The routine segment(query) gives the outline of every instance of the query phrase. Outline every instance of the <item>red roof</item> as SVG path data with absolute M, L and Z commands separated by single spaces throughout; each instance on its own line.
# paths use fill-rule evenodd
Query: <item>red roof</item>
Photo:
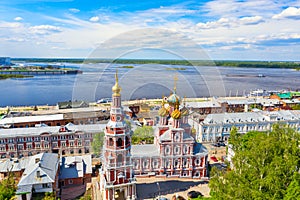
M 215 156 L 213 156 L 209 158 L 211 159 L 209 160 L 215 161 L 213 162 L 218 162 L 218 160 Z

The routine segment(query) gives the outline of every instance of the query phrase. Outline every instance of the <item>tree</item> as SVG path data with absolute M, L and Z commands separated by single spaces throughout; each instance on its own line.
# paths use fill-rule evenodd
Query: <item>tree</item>
M 44 198 L 41 200 L 56 200 L 56 196 L 54 192 L 46 192 Z
M 3 180 L 0 184 L 0 200 L 8 200 L 12 198 L 15 194 L 16 189 L 16 185 L 14 180 L 13 175 L 12 173 L 9 173 L 8 177 Z
M 300 199 L 300 174 L 297 172 L 295 172 L 292 180 L 287 189 L 287 192 L 284 198 L 284 200 L 289 200 Z
M 102 132 L 94 134 L 93 139 L 92 146 L 93 154 L 98 155 L 100 155 L 104 140 L 104 134 L 105 136 L 104 132 Z
M 272 132 L 250 132 L 244 135 L 239 134 L 234 128 L 229 141 L 235 154 L 232 159 L 233 165 L 233 170 L 223 171 L 213 168 L 211 172 L 211 179 L 209 185 L 211 189 L 211 196 L 215 199 L 284 199 L 289 187 L 293 180 L 294 173 L 298 173 L 300 161 L 300 150 L 299 146 L 300 142 L 300 134 L 293 129 L 284 127 L 279 125 L 274 125 Z
M 142 142 L 143 141 L 148 144 L 149 144 L 153 143 L 154 139 L 154 128 L 153 130 L 152 126 L 142 126 L 144 127 L 140 127 L 136 128 L 132 136 L 132 144 L 138 144 Z

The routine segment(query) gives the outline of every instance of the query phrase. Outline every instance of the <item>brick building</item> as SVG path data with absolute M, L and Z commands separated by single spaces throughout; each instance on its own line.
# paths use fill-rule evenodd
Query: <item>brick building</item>
M 63 155 L 75 155 L 90 154 L 92 149 L 91 148 L 93 134 L 101 132 L 104 128 L 104 125 L 99 124 L 83 125 L 75 125 L 69 124 L 69 125 L 58 127 L 60 126 L 42 127 L 26 128 L 4 129 L 0 129 L 0 154 L 1 158 L 10 158 L 18 157 L 29 156 L 44 152 L 49 153 L 57 153 Z

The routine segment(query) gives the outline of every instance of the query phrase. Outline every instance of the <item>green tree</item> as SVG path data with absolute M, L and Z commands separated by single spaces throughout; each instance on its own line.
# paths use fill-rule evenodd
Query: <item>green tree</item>
M 51 192 L 46 192 L 44 198 L 41 200 L 56 200 L 56 198 L 55 193 Z
M 144 126 L 136 128 L 132 136 L 132 144 L 138 144 L 143 141 L 148 144 L 150 144 L 154 142 L 154 128 L 153 130 L 152 126 Z
M 0 184 L 0 200 L 8 200 L 12 198 L 15 194 L 16 188 L 16 186 L 13 176 L 14 175 L 10 173 L 7 178 L 4 179 Z
M 233 170 L 223 171 L 213 168 L 211 172 L 211 179 L 209 185 L 211 189 L 211 196 L 215 199 L 283 199 L 287 191 L 288 187 L 291 183 L 295 172 L 299 171 L 300 155 L 300 150 L 299 146 L 300 142 L 300 134 L 293 129 L 284 127 L 279 125 L 274 125 L 272 131 L 264 133 L 260 132 L 250 132 L 244 135 L 239 134 L 236 129 L 233 129 L 229 142 L 235 154 L 232 160 L 234 166 Z
M 101 133 L 97 133 L 93 135 L 93 139 L 92 146 L 93 154 L 98 155 L 100 155 L 103 144 L 104 138 L 104 134 L 105 136 L 104 132 L 99 132 Z
M 300 199 L 300 176 L 299 172 L 295 172 L 292 180 L 287 189 L 287 192 L 284 198 L 284 200 L 291 200 Z

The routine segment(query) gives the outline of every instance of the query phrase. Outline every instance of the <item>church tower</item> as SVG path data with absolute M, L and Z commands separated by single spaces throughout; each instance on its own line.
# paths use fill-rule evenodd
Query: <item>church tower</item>
M 131 136 L 132 132 L 129 127 L 124 120 L 124 116 L 123 111 L 121 105 L 121 88 L 118 82 L 118 75 L 116 71 L 115 78 L 115 84 L 112 88 L 112 102 L 110 114 L 110 119 L 108 123 L 105 130 L 105 136 L 103 148 L 102 166 L 101 170 L 100 179 L 100 188 L 102 195 L 102 199 L 107 200 L 132 200 L 136 199 L 136 183 L 133 172 L 132 168 L 131 153 Z

